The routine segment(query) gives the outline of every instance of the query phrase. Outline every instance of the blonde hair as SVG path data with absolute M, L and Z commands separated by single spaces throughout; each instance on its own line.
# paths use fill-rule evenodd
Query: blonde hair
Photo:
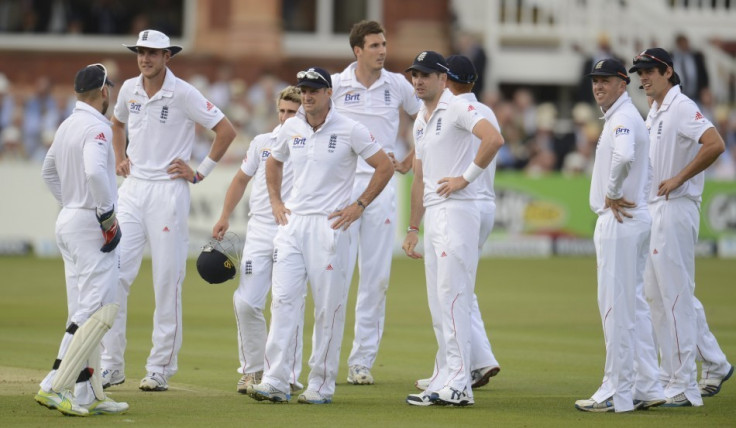
M 289 86 L 280 91 L 277 99 L 277 103 L 282 100 L 291 101 L 289 102 L 294 102 L 301 105 L 301 93 L 298 87 L 293 86 Z

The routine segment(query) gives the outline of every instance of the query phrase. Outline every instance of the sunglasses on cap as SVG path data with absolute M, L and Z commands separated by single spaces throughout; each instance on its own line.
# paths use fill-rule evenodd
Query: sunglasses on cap
M 662 64 L 666 66 L 667 67 L 671 67 L 671 65 L 661 59 L 649 54 L 643 53 L 638 55 L 634 58 L 633 63 L 635 65 L 642 62 L 652 62 L 653 60 Z
M 102 69 L 104 73 L 102 85 L 100 87 L 100 91 L 103 89 L 108 82 L 107 78 L 108 74 L 106 67 L 103 64 L 99 63 L 94 63 L 96 64 L 91 64 L 86 67 L 89 67 L 96 66 Z
M 315 71 L 311 70 L 307 70 L 305 71 L 299 71 L 296 76 L 299 80 L 305 79 L 314 80 L 320 79 L 325 82 L 328 86 L 329 87 L 331 87 L 331 84 L 319 73 Z

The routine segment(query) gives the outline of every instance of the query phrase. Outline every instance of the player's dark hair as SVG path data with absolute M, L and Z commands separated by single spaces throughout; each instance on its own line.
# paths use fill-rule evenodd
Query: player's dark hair
M 674 86 L 680 84 L 679 80 L 675 77 L 676 75 L 675 71 L 673 67 L 671 67 L 672 69 L 672 74 L 668 80 L 671 85 Z M 658 71 L 660 75 L 664 75 L 665 74 L 668 67 L 663 64 L 659 64 L 654 67 L 658 70 Z
M 357 46 L 363 49 L 365 41 L 365 36 L 372 34 L 384 34 L 385 31 L 379 22 L 363 20 L 353 25 L 349 38 L 351 49 Z

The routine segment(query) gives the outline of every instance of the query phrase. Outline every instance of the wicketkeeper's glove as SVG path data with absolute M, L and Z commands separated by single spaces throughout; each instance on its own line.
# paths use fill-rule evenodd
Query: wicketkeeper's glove
M 105 253 L 113 251 L 118 245 L 122 235 L 113 207 L 111 210 L 101 215 L 97 215 L 97 219 L 100 225 L 105 242 L 100 251 Z

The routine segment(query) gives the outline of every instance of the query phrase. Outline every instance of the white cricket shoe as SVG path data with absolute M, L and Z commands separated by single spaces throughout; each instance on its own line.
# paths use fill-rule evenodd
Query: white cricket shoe
M 146 377 L 141 380 L 139 388 L 144 391 L 164 391 L 168 390 L 168 386 L 166 378 L 162 374 L 158 373 L 148 373 Z
M 106 389 L 111 386 L 117 385 L 121 384 L 125 382 L 125 375 L 122 371 L 118 370 L 110 369 L 104 369 L 101 374 L 103 388 Z
M 55 409 L 68 416 L 86 416 L 90 413 L 87 409 L 77 404 L 70 390 L 59 393 L 53 391 L 49 392 L 46 392 L 42 389 L 40 389 L 34 398 L 35 401 L 44 406 L 50 409 Z
M 255 385 L 251 385 L 248 391 L 248 395 L 252 398 L 258 401 L 262 401 L 266 400 L 277 403 L 288 403 L 291 397 L 289 393 L 281 391 L 269 384 L 263 382 Z
M 347 378 L 347 382 L 351 384 L 358 385 L 370 385 L 374 384 L 374 380 L 369 368 L 359 365 L 349 366 L 349 373 Z
M 490 378 L 497 375 L 500 371 L 500 367 L 496 366 L 490 366 L 471 371 L 472 383 L 472 387 L 473 389 L 481 387 L 488 384 Z
M 237 392 L 243 394 L 247 394 L 248 387 L 252 385 L 260 383 L 262 378 L 263 371 L 256 371 L 258 372 L 245 373 L 237 383 Z
M 615 410 L 613 402 L 613 397 L 609 397 L 609 398 L 602 402 L 597 402 L 592 398 L 585 400 L 577 400 L 575 403 L 575 408 L 581 411 L 592 412 L 614 412 Z
M 430 398 L 436 404 L 458 406 L 465 406 L 474 405 L 474 400 L 467 394 L 466 387 L 462 391 L 448 386 L 446 386 L 437 392 L 431 393 Z
M 108 397 L 104 400 L 96 400 L 89 404 L 82 407 L 87 409 L 90 415 L 105 415 L 122 414 L 128 411 L 129 407 L 128 403 L 124 402 L 117 402 Z
M 639 400 L 635 399 L 633 403 L 634 405 L 634 410 L 648 410 L 651 408 L 660 406 L 666 402 L 666 399 L 643 400 Z
M 671 397 L 666 398 L 666 402 L 660 405 L 663 407 L 691 407 L 692 403 L 687 398 L 684 392 Z
M 311 390 L 307 389 L 306 391 L 298 396 L 298 402 L 305 404 L 328 404 L 332 402 L 332 396 L 324 395 L 318 392 Z
M 424 392 L 417 394 L 409 394 L 406 398 L 406 403 L 411 405 L 418 406 L 431 406 L 435 404 L 431 399 L 430 394 Z
M 415 382 L 415 387 L 420 390 L 425 391 L 428 387 L 431 381 L 431 378 L 426 378 L 424 379 L 420 379 Z
M 702 397 L 710 397 L 715 395 L 719 393 L 721 389 L 723 382 L 727 381 L 734 373 L 734 366 L 732 365 L 728 373 L 722 378 L 717 378 L 701 379 L 699 382 L 699 389 Z

